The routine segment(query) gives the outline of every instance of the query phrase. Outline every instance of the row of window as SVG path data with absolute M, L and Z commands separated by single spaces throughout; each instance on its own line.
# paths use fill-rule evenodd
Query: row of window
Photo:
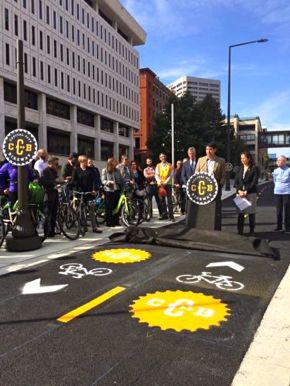
M 70 138 L 70 133 L 51 127 L 47 127 L 47 149 L 49 153 L 62 156 L 67 156 L 71 153 Z M 77 149 L 78 153 L 86 155 L 90 158 L 95 159 L 95 138 L 81 135 L 77 135 Z M 109 158 L 114 156 L 114 143 L 112 142 L 101 140 L 101 160 L 105 161 Z M 16 120 L 5 118 L 5 135 L 17 128 Z M 36 125 L 26 122 L 25 129 L 31 132 L 35 137 L 38 141 L 38 128 Z M 121 144 L 119 144 L 119 154 L 129 154 L 129 146 Z
M 45 81 L 50 85 L 52 85 L 73 95 L 114 112 L 134 121 L 138 123 L 138 110 L 121 102 L 116 97 L 116 99 L 99 90 L 96 91 L 96 88 L 89 84 L 80 80 L 76 80 L 76 78 L 45 63 L 41 60 L 37 61 L 36 57 L 31 57 L 31 75 L 36 78 L 37 76 L 41 81 Z M 93 79 L 107 88 L 117 93 L 127 99 L 138 105 L 139 99 L 139 95 L 120 81 L 111 78 L 111 76 L 97 68 L 96 79 L 93 70 Z M 5 47 L 6 65 L 11 65 L 9 44 L 6 43 Z M 29 73 L 29 63 L 27 53 L 24 53 L 24 69 L 25 73 Z
M 65 119 L 70 120 L 70 105 L 47 97 L 46 102 L 46 110 L 47 114 L 53 115 Z M 4 100 L 8 102 L 16 104 L 17 102 L 17 94 L 16 87 L 13 83 L 4 82 Z M 89 112 L 82 109 L 77 109 L 77 122 L 89 126 L 94 127 L 94 114 Z M 32 91 L 25 89 L 25 106 L 32 109 L 38 110 L 38 94 Z M 108 119 L 101 117 L 101 130 L 106 131 L 112 133 L 114 132 L 114 122 Z M 129 128 L 125 126 L 120 124 L 119 129 L 119 135 L 129 137 Z
M 85 34 L 80 34 L 79 29 L 76 29 L 76 36 L 77 46 L 81 45 L 80 38 L 82 35 L 82 45 L 84 49 L 86 48 L 88 53 L 91 54 L 95 58 L 131 83 L 138 87 L 138 75 L 132 71 L 113 55 L 104 48 L 102 47 L 96 42 L 85 36 Z M 49 55 L 53 55 L 54 58 L 58 58 L 69 67 L 71 62 L 74 68 L 76 68 L 75 64 L 76 60 L 74 51 L 60 43 L 56 39 L 52 39 L 48 33 L 45 37 L 43 30 L 39 30 L 38 39 L 38 45 L 37 42 L 37 32 L 36 27 L 32 24 L 31 29 L 30 39 L 32 46 L 36 46 L 43 52 L 46 45 L 46 53 Z M 14 35 L 18 37 L 20 35 L 18 15 L 14 14 Z M 28 41 L 28 25 L 26 20 L 23 20 L 23 29 L 22 33 L 24 41 Z M 5 29 L 9 30 L 9 11 L 5 7 Z M 72 37 L 74 42 L 75 36 L 75 28 L 72 24 Z M 78 71 L 80 71 L 80 66 L 78 66 Z M 66 56 L 66 60 L 64 60 L 64 56 Z M 85 74 L 85 69 L 83 69 L 83 70 Z M 78 55 L 79 59 L 80 55 Z
M 114 36 L 113 32 L 117 32 L 125 39 L 128 40 L 128 37 L 118 27 L 117 31 L 113 27 L 111 32 L 97 20 L 93 16 L 77 3 L 76 6 L 76 15 L 74 11 L 75 7 L 74 0 L 69 0 L 71 5 L 71 15 L 76 17 L 76 20 L 81 22 L 90 32 L 103 41 L 127 61 L 137 69 L 139 68 L 138 57 L 116 37 Z M 44 0 L 38 0 L 38 19 L 46 21 L 46 24 L 51 26 L 62 34 L 64 34 L 74 42 L 74 40 L 68 35 L 70 34 L 69 21 L 62 16 L 57 14 L 56 10 L 54 10 L 48 5 L 44 5 Z M 5 29 L 9 31 L 9 13 L 8 9 L 5 9 Z M 35 0 L 30 0 L 31 2 L 30 12 L 34 15 L 36 14 Z M 101 10 L 99 13 L 103 20 L 109 21 Z M 23 0 L 23 8 L 27 9 L 27 4 L 26 0 Z M 73 29 L 75 21 L 71 25 L 71 30 L 73 35 Z M 66 34 L 64 31 L 66 27 Z

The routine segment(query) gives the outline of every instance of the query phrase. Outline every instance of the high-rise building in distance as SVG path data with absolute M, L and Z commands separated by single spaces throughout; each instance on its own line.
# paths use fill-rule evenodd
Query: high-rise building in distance
M 208 93 L 220 104 L 220 81 L 218 80 L 208 79 L 188 76 L 184 76 L 179 78 L 167 86 L 177 97 L 181 97 L 183 95 L 188 91 L 195 97 L 196 101 L 199 102 L 205 98 Z

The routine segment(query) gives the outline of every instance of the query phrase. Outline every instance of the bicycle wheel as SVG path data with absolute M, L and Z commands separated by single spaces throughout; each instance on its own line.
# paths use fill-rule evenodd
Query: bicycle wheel
M 98 223 L 101 224 L 103 224 L 105 221 L 105 204 L 103 199 L 99 202 L 101 203 L 96 204 L 95 211 L 96 218 Z
M 122 205 L 120 218 L 121 218 L 122 223 L 127 227 L 130 226 L 136 226 L 139 224 L 140 218 L 136 204 L 132 201 L 128 201 L 127 204 L 127 209 L 125 205 Z
M 244 284 L 243 284 L 239 282 L 232 281 L 229 281 L 225 282 L 217 282 L 216 285 L 219 289 L 232 291 L 236 291 L 240 290 L 244 288 Z
M 47 220 L 45 215 L 38 205 L 32 204 L 30 206 L 30 212 L 32 220 L 32 222 L 34 226 L 36 234 L 40 237 L 42 242 L 46 239 L 48 232 L 47 224 Z
M 61 231 L 64 235 L 66 237 L 71 240 L 75 240 L 79 237 L 81 229 L 77 214 L 74 209 L 70 206 L 66 204 L 64 204 L 59 208 L 57 220 Z
M 137 225 L 143 222 L 144 221 L 150 221 L 150 211 L 147 204 L 144 200 L 140 199 L 137 199 L 133 201 L 136 204 L 138 212 L 139 220 L 138 224 Z
M 185 275 L 181 275 L 177 277 L 176 278 L 177 281 L 181 283 L 188 284 L 193 284 L 197 283 L 202 279 L 199 276 L 187 274 Z
M 86 205 L 82 203 L 82 204 L 79 205 L 78 210 L 77 212 L 80 226 L 80 233 L 83 237 L 87 231 L 87 210 Z
M 6 230 L 4 222 L 2 216 L 0 219 L 0 247 L 1 247 L 3 243 L 7 233 L 6 234 Z

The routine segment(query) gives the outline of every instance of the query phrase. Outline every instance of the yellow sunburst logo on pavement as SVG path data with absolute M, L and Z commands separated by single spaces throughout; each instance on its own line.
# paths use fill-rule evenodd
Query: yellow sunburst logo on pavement
M 207 330 L 214 326 L 220 326 L 221 322 L 226 321 L 230 311 L 226 304 L 222 303 L 222 301 L 211 296 L 200 293 L 196 293 L 189 291 L 168 291 L 151 293 L 141 296 L 130 305 L 131 309 L 132 317 L 138 318 L 140 323 L 146 323 L 151 327 L 159 327 L 163 330 L 172 329 L 178 332 L 184 330 L 188 330 L 193 332 L 199 329 Z
M 100 251 L 93 254 L 92 257 L 95 260 L 108 263 L 112 263 L 116 264 L 121 263 L 123 264 L 128 263 L 134 263 L 143 261 L 148 259 L 151 258 L 151 254 L 148 252 L 143 250 L 128 248 L 125 248 L 121 249 L 112 249 Z

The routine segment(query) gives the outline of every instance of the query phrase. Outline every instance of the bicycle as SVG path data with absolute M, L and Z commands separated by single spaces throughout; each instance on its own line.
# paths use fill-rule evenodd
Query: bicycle
M 60 229 L 64 236 L 71 240 L 75 240 L 79 237 L 80 233 L 80 226 L 78 217 L 76 212 L 71 205 L 70 201 L 69 201 L 67 193 L 66 186 L 58 186 L 59 198 L 59 206 L 57 216 L 57 223 Z
M 123 224 L 127 227 L 132 225 L 135 226 L 139 225 L 143 218 L 143 210 L 144 201 L 136 198 L 132 199 L 132 190 L 130 194 L 130 189 L 127 188 L 122 190 L 117 206 L 113 211 L 113 215 L 116 215 L 120 213 L 120 217 Z
M 210 284 L 214 284 L 218 288 L 223 290 L 236 291 L 240 290 L 244 288 L 244 284 L 231 280 L 234 279 L 230 276 L 219 275 L 215 276 L 210 272 L 203 272 L 199 275 L 189 275 L 191 274 L 181 275 L 176 278 L 178 282 L 186 284 L 195 284 L 201 282 L 202 280 Z
M 13 230 L 16 222 L 18 211 L 19 205 L 17 200 L 13 205 L 8 201 L 6 197 L 1 196 L 0 199 L 0 247 L 1 247 L 8 233 Z M 30 203 L 28 207 L 36 234 L 40 236 L 42 242 L 46 239 L 47 235 L 47 231 L 45 217 L 42 206 L 38 204 L 34 204 Z M 5 203 L 2 202 L 4 198 Z
M 92 195 L 92 192 L 85 192 L 73 191 L 73 197 L 71 203 L 72 207 L 75 211 L 76 212 L 79 223 L 79 225 L 80 233 L 83 237 L 87 231 L 87 215 L 88 205 L 94 205 L 94 201 L 92 200 L 88 201 L 87 204 L 84 200 L 84 197 L 88 195 Z
M 112 273 L 112 270 L 108 268 L 94 268 L 90 270 L 86 269 L 82 264 L 78 263 L 68 263 L 60 266 L 59 269 L 64 271 L 60 271 L 59 274 L 66 275 L 66 276 L 70 275 L 74 278 L 79 279 L 83 277 L 84 276 L 89 276 L 89 275 L 97 277 L 98 276 L 103 276 L 108 275 Z
M 105 214 L 105 205 L 104 194 L 103 190 L 99 190 L 97 193 L 95 201 L 95 213 L 97 221 L 100 225 L 104 223 L 106 219 Z

